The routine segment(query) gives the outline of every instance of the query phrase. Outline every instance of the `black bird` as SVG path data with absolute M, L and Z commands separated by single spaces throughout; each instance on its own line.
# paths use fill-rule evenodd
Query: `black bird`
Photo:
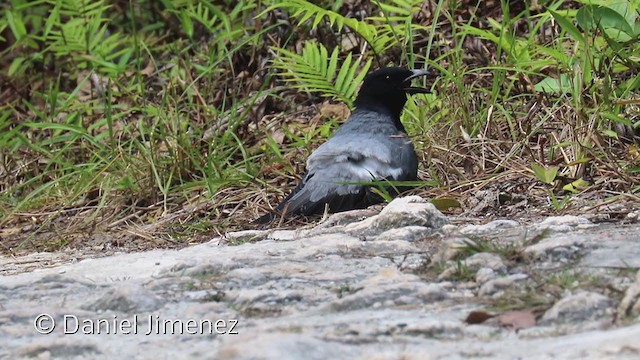
M 429 89 L 411 87 L 411 80 L 417 77 L 428 75 L 428 70 L 409 70 L 397 67 L 388 67 L 369 73 L 365 78 L 354 104 L 355 109 L 347 122 L 342 125 L 329 140 L 317 148 L 308 158 L 305 176 L 297 187 L 271 212 L 257 219 L 254 223 L 266 223 L 276 218 L 297 214 L 307 215 L 323 213 L 327 204 L 329 213 L 364 208 L 382 201 L 382 197 L 371 190 L 371 185 L 356 184 L 378 180 L 401 181 L 416 181 L 418 160 L 411 142 L 399 117 L 407 100 L 407 94 L 426 93 Z M 393 196 L 398 194 L 393 188 L 387 189 Z

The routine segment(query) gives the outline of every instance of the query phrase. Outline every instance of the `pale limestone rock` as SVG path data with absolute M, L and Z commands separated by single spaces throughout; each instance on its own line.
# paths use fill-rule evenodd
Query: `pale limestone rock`
M 611 317 L 612 311 L 612 302 L 607 296 L 594 292 L 580 291 L 574 294 L 571 294 L 561 299 L 552 306 L 543 316 L 541 322 L 542 324 L 565 323 L 570 323 L 581 322 L 591 320 L 602 320 Z

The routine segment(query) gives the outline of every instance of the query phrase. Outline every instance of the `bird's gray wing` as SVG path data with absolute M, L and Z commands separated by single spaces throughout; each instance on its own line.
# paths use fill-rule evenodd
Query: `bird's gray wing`
M 393 143 L 388 143 L 372 137 L 348 138 L 335 137 L 315 150 L 307 160 L 307 172 L 301 183 L 288 199 L 283 201 L 281 210 L 287 214 L 298 213 L 307 214 L 323 212 L 324 204 L 328 204 L 333 212 L 351 208 L 363 207 L 369 204 L 366 198 L 371 195 L 368 186 L 353 183 L 367 182 L 376 179 L 400 180 L 407 171 L 399 162 L 399 156 L 391 151 Z

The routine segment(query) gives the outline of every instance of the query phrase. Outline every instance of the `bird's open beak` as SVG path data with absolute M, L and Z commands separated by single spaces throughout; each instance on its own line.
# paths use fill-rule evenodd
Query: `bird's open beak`
M 430 93 L 429 89 L 418 87 L 411 87 L 411 80 L 423 76 L 429 76 L 429 77 L 433 76 L 433 73 L 427 70 L 423 69 L 412 70 L 412 75 L 406 78 L 403 82 L 406 86 L 403 90 L 409 94 L 426 93 Z

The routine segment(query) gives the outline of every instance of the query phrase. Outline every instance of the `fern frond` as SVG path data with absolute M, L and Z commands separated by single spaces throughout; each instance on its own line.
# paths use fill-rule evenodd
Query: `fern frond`
M 405 44 L 408 38 L 413 36 L 411 29 L 421 26 L 417 24 L 413 24 L 412 20 L 415 13 L 419 12 L 423 4 L 423 0 L 387 0 L 383 1 L 377 0 L 375 2 L 380 9 L 381 16 L 373 16 L 367 17 L 367 21 L 375 24 L 380 34 L 386 36 L 390 39 L 394 39 L 395 41 L 389 41 L 389 45 L 382 49 L 386 50 L 395 44 Z
M 298 26 L 312 19 L 311 27 L 315 27 L 325 19 L 329 22 L 329 25 L 334 26 L 341 30 L 346 26 L 365 40 L 372 48 L 375 53 L 380 53 L 392 46 L 394 41 L 394 38 L 385 33 L 381 33 L 376 26 L 365 21 L 361 21 L 353 18 L 346 17 L 334 11 L 324 9 L 305 0 L 293 0 L 275 1 L 259 16 L 276 9 L 286 9 L 294 18 L 298 19 Z
M 336 98 L 350 105 L 355 97 L 359 85 L 371 66 L 371 58 L 362 64 L 362 57 L 358 57 L 355 61 L 350 53 L 340 66 L 338 57 L 339 53 L 337 48 L 330 54 L 324 46 L 315 42 L 308 41 L 302 51 L 302 55 L 280 48 L 272 48 L 279 53 L 272 62 L 284 80 L 291 83 L 294 88 L 314 93 L 318 93 L 323 96 Z
M 383 1 L 374 1 L 376 3 L 384 14 L 384 17 L 370 17 L 370 19 L 379 19 L 389 21 L 394 21 L 403 22 L 412 17 L 414 13 L 418 12 L 422 6 L 424 0 L 387 0 Z

